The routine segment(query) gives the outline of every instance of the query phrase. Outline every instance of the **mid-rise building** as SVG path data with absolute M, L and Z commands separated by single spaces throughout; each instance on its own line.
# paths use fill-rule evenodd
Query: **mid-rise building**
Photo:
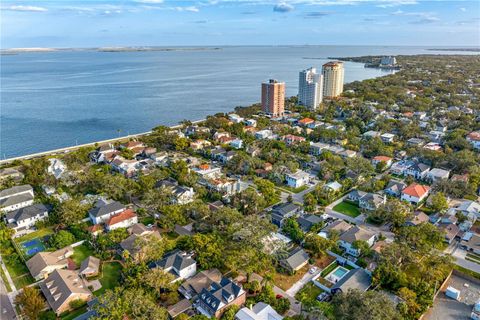
M 311 68 L 304 70 L 299 73 L 299 80 L 298 103 L 300 105 L 302 105 L 314 110 L 319 106 L 322 101 L 323 95 L 323 77 L 321 74 L 317 73 L 316 68 L 311 67 Z
M 337 61 L 333 61 L 327 63 L 323 65 L 322 69 L 323 81 L 323 97 L 328 98 L 334 98 L 339 96 L 343 92 L 344 76 L 344 66 L 343 62 Z
M 262 83 L 262 110 L 266 113 L 274 117 L 278 117 L 283 115 L 284 111 L 285 97 L 285 83 L 272 79 L 271 79 L 266 83 Z

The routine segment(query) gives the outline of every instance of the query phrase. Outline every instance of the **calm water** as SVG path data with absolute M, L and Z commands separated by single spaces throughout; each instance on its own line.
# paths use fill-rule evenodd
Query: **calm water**
M 231 111 L 235 106 L 251 104 L 260 100 L 260 82 L 273 77 L 287 82 L 287 95 L 297 94 L 298 71 L 311 66 L 320 67 L 331 56 L 354 56 L 365 55 L 433 53 L 422 48 L 392 47 L 363 47 L 331 46 L 321 47 L 309 46 L 305 47 L 227 47 L 220 50 L 195 51 L 117 52 L 112 53 L 91 51 L 36 53 L 25 53 L 9 56 L 1 56 L 1 75 L 0 154 L 2 158 L 22 155 L 78 144 L 116 137 L 119 129 L 122 135 L 147 131 L 159 124 L 172 125 L 184 119 L 197 120 L 213 113 Z M 348 82 L 385 75 L 385 71 L 364 68 L 362 64 L 346 63 L 345 81 Z M 317 60 L 308 60 L 303 57 L 322 58 Z

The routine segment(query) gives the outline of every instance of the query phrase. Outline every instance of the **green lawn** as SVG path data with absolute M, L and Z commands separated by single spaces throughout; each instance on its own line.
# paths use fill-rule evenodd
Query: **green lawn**
M 311 282 L 308 282 L 295 296 L 295 298 L 300 301 L 304 304 L 311 304 L 315 302 L 318 295 L 322 293 L 324 291 L 323 290 L 315 285 Z
M 89 256 L 93 255 L 93 250 L 88 247 L 87 246 L 82 244 L 76 247 L 74 247 L 74 253 L 72 257 L 71 257 L 77 266 L 80 266 L 81 262 L 87 258 Z
M 280 185 L 282 186 L 278 186 L 277 188 L 283 191 L 285 191 L 295 193 L 299 193 L 307 189 L 308 187 L 308 185 L 306 185 L 296 188 L 290 187 L 286 185 Z
M 66 312 L 64 316 L 63 314 L 59 317 L 63 320 L 70 320 L 74 319 L 80 315 L 86 312 L 87 312 L 87 305 L 85 305 L 85 306 L 67 313 Z
M 120 280 L 122 266 L 117 262 L 110 262 L 102 264 L 102 275 L 100 279 L 101 285 L 102 283 L 102 288 L 94 292 L 94 296 L 99 296 L 104 293 L 108 289 L 112 289 L 118 285 Z
M 151 216 L 149 216 L 141 218 L 140 222 L 144 224 L 145 225 L 154 224 L 155 222 L 155 218 Z
M 13 282 L 17 290 L 24 287 L 29 285 L 35 282 L 34 278 L 28 273 L 27 273 L 20 276 L 13 278 L 12 279 Z
M 358 207 L 356 205 L 343 201 L 335 206 L 334 208 L 333 206 L 333 210 L 338 212 L 349 216 L 354 218 L 360 215 L 360 211 Z
M 3 269 L 3 268 L 0 267 L 0 274 L 5 285 L 7 292 L 11 292 L 12 290 L 12 289 L 9 282 L 8 281 L 5 273 Z
M 20 243 L 38 238 L 42 238 L 46 236 L 54 233 L 54 231 L 50 228 L 44 228 L 39 230 L 38 230 L 20 237 L 14 239 L 16 243 L 20 245 Z

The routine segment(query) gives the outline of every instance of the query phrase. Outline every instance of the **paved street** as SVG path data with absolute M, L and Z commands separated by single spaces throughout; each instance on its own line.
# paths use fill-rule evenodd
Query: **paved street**
M 14 311 L 14 309 L 8 297 L 7 291 L 4 283 L 2 278 L 0 276 L 0 296 L 1 314 L 0 318 L 3 320 L 12 320 L 16 319 L 16 315 Z
M 455 259 L 455 263 L 460 266 L 473 271 L 480 273 L 480 264 L 467 260 L 466 259 L 466 254 L 467 252 L 459 247 L 460 243 L 456 241 L 450 245 L 445 251 L 446 253 L 450 253 Z

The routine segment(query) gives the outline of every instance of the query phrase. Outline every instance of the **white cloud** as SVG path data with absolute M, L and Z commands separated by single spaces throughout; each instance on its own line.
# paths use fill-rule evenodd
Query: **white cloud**
M 465 12 L 466 12 L 466 8 L 462 7 L 461 6 L 460 11 Z
M 164 2 L 163 0 L 135 0 L 135 2 L 150 4 L 160 4 Z
M 289 12 L 295 9 L 294 8 L 292 5 L 285 2 L 281 2 L 281 3 L 276 4 L 273 9 L 274 12 L 278 12 L 283 13 Z
M 33 6 L 32 6 L 17 5 L 8 7 L 4 8 L 1 9 L 5 10 L 14 11 L 35 12 L 44 12 L 48 11 L 48 9 L 43 7 Z
M 186 7 L 174 7 L 175 10 L 178 11 L 196 12 L 197 12 L 201 11 L 195 6 L 188 6 Z

